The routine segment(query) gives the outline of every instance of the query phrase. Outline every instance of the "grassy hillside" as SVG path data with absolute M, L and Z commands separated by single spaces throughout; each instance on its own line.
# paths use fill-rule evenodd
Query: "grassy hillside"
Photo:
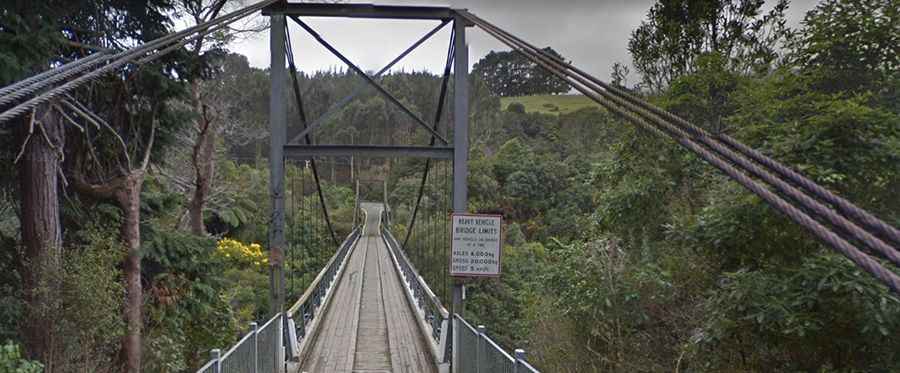
M 587 107 L 599 107 L 599 105 L 583 95 L 535 95 L 529 96 L 505 97 L 501 98 L 501 106 L 505 111 L 510 103 L 517 102 L 523 104 L 525 108 L 526 112 L 538 112 L 548 114 L 563 114 L 572 112 Z

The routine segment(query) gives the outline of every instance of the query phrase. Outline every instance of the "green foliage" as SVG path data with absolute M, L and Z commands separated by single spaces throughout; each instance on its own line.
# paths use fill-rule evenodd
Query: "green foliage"
M 9 373 L 39 373 L 43 371 L 43 365 L 38 362 L 25 359 L 18 345 L 11 341 L 7 341 L 6 343 L 0 346 L 0 372 Z
M 496 332 L 490 335 L 506 343 L 527 347 L 541 369 L 553 371 L 893 371 L 900 360 L 891 346 L 896 345 L 898 301 L 886 288 L 751 194 L 687 152 L 597 112 L 585 110 L 550 120 L 530 112 L 527 104 L 496 117 L 509 140 L 488 142 L 473 159 L 470 174 L 472 205 L 482 210 L 501 205 L 507 220 L 508 243 L 516 248 L 540 241 L 550 253 L 537 263 L 538 281 L 520 281 L 513 269 L 498 280 L 474 284 L 469 294 L 472 313 Z M 895 198 L 900 147 L 896 90 L 892 34 L 897 5 L 886 1 L 828 1 L 810 13 L 784 63 L 795 64 L 773 69 L 775 56 L 765 51 L 775 39 L 732 40 L 734 44 L 758 43 L 758 59 L 734 60 L 736 51 L 672 48 L 685 67 L 664 59 L 658 67 L 674 73 L 650 82 L 659 86 L 650 99 L 666 109 L 715 132 L 722 131 L 800 171 L 891 222 L 900 221 L 900 202 Z M 783 27 L 781 3 L 767 16 L 753 10 L 746 33 Z M 674 10 L 659 17 L 699 16 L 661 34 L 705 24 L 703 13 L 673 11 L 680 6 L 709 4 L 678 2 L 656 6 L 655 11 Z M 684 40 L 712 40 L 710 35 L 688 34 Z M 644 48 L 636 58 L 658 58 Z M 587 154 L 588 162 L 572 161 L 571 156 Z M 504 258 L 504 271 L 511 268 L 512 258 Z M 762 6 L 755 2 L 731 3 L 752 7 Z M 522 230 L 526 244 L 519 241 L 517 230 Z
M 66 371 L 95 371 L 112 365 L 114 354 L 118 349 L 121 337 L 125 331 L 124 320 L 120 317 L 122 306 L 121 299 L 124 289 L 121 279 L 121 272 L 117 267 L 124 256 L 124 249 L 118 239 L 114 229 L 92 225 L 77 233 L 84 242 L 80 247 L 67 249 L 60 281 L 62 285 L 61 314 L 57 320 L 59 347 L 64 360 L 56 363 L 56 368 Z
M 148 323 L 145 368 L 156 371 L 180 371 L 189 368 L 196 368 L 207 356 L 206 351 L 212 346 L 227 346 L 233 339 L 239 327 L 250 321 L 239 319 L 235 310 L 250 307 L 243 317 L 254 317 L 263 313 L 254 302 L 256 298 L 249 301 L 229 296 L 229 292 L 249 288 L 259 292 L 265 292 L 265 285 L 255 282 L 230 281 L 229 273 L 233 270 L 241 272 L 246 270 L 229 268 L 228 262 L 215 253 L 215 242 L 211 239 L 163 228 L 151 223 L 143 228 L 144 278 L 150 281 L 147 312 Z
M 632 31 L 628 44 L 635 68 L 641 75 L 641 87 L 659 93 L 678 77 L 694 72 L 698 65 L 697 58 L 705 53 L 714 52 L 721 54 L 728 70 L 739 73 L 766 72 L 778 57 L 779 44 L 791 35 L 786 26 L 785 12 L 788 6 L 788 0 L 779 0 L 767 13 L 763 13 L 764 0 L 731 0 L 727 1 L 679 0 L 675 1 L 658 1 L 650 8 L 645 19 L 638 28 Z
M 599 108 L 599 104 L 587 97 L 579 94 L 564 94 L 550 95 L 537 94 L 532 95 L 501 97 L 501 107 L 508 111 L 521 114 L 527 113 L 556 114 L 569 114 L 585 108 Z
M 894 167 L 900 159 L 900 148 L 894 146 L 900 136 L 900 129 L 896 124 L 900 118 L 890 107 L 893 103 L 880 101 L 868 93 L 830 93 L 817 90 L 817 86 L 831 84 L 820 75 L 797 75 L 786 72 L 780 72 L 765 80 L 749 83 L 734 97 L 739 107 L 727 121 L 736 129 L 736 135 L 750 145 L 759 146 L 763 144 L 770 148 L 777 158 L 795 166 L 818 182 L 838 191 L 847 197 L 884 215 L 889 220 L 896 219 L 900 206 L 889 190 L 900 180 L 900 170 Z
M 566 82 L 547 71 L 537 64 L 529 60 L 519 53 L 514 51 L 503 51 L 499 52 L 491 51 L 473 66 L 472 74 L 484 82 L 493 94 L 503 97 L 542 94 L 555 94 L 567 92 L 570 88 Z M 562 59 L 561 55 L 550 47 L 545 47 L 543 51 Z
M 895 99 L 897 98 L 896 85 L 889 82 L 900 78 L 900 54 L 897 49 L 900 44 L 900 3 L 896 0 L 826 0 L 808 13 L 804 19 L 804 26 L 795 45 L 796 63 L 803 66 L 820 79 L 816 87 L 828 93 L 869 91 Z
M 4 340 L 9 339 L 16 339 L 18 336 L 18 320 L 20 320 L 24 311 L 24 303 L 20 293 L 21 289 L 21 282 L 16 263 L 18 255 L 17 251 L 20 250 L 15 239 L 5 236 L 0 228 L 0 339 Z M 18 222 L 16 218 L 16 226 Z
M 900 326 L 900 301 L 886 289 L 846 259 L 835 254 L 826 253 L 808 256 L 797 266 L 756 270 L 741 270 L 725 274 L 723 287 L 705 304 L 709 317 L 693 340 L 697 345 L 695 358 L 707 369 L 716 370 L 735 366 L 756 371 L 807 371 L 827 367 L 844 371 L 878 371 L 888 367 L 896 367 L 900 359 L 897 349 L 887 347 L 895 344 Z
M 733 113 L 736 103 L 730 96 L 737 90 L 739 82 L 738 76 L 727 68 L 727 60 L 719 53 L 714 52 L 697 56 L 694 67 L 695 73 L 678 77 L 671 83 L 671 87 L 666 91 L 662 105 L 670 111 L 714 133 L 724 131 L 723 118 Z
M 469 283 L 467 316 L 506 348 L 523 347 L 543 371 L 827 372 L 892 371 L 899 365 L 900 300 L 841 256 L 828 250 L 755 196 L 667 140 L 656 138 L 617 119 L 583 96 L 547 95 L 499 97 L 557 88 L 552 81 L 530 82 L 512 68 L 535 68 L 504 53 L 495 53 L 478 63 L 472 82 L 472 147 L 469 173 L 470 211 L 504 214 L 503 277 Z M 891 222 L 900 222 L 900 203 L 895 190 L 900 183 L 900 113 L 896 54 L 896 0 L 827 0 L 808 14 L 781 67 L 776 66 L 786 3 L 778 1 L 767 14 L 761 1 L 673 1 L 656 3 L 632 39 L 632 52 L 649 100 L 714 132 L 722 131 L 790 165 Z M 185 196 L 156 179 L 155 167 L 145 182 L 141 200 L 145 307 L 144 370 L 161 372 L 191 371 L 207 358 L 209 349 L 230 346 L 252 320 L 262 320 L 269 308 L 267 266 L 253 263 L 265 254 L 253 251 L 253 261 L 232 261 L 215 252 L 220 238 L 265 245 L 270 215 L 265 131 L 256 125 L 266 122 L 268 76 L 265 71 L 251 68 L 241 56 L 229 55 L 207 66 L 221 78 L 212 92 L 239 92 L 226 116 L 251 125 L 247 131 L 225 135 L 218 145 L 233 159 L 216 163 L 216 194 L 208 203 L 207 226 L 215 237 L 199 237 L 173 229 L 181 224 Z M 97 371 L 112 365 L 122 333 L 120 246 L 116 230 L 89 223 L 101 221 L 113 228 L 121 221 L 119 210 L 106 203 L 88 204 L 75 195 L 64 207 L 66 249 L 60 336 L 67 366 L 77 371 Z M 334 253 L 334 243 L 321 222 L 310 168 L 288 163 L 286 277 L 291 301 L 300 295 Z M 426 144 L 428 134 L 370 89 L 333 116 L 316 135 L 317 143 Z M 153 114 L 162 122 L 160 142 L 169 146 L 187 117 L 169 99 L 182 100 L 179 67 L 166 64 L 132 76 L 137 101 L 162 105 L 123 112 L 116 130 L 133 138 L 146 138 Z M 18 339 L 15 322 L 24 312 L 13 257 L 18 248 L 13 185 L 0 183 L 0 221 L 0 338 Z M 406 234 L 424 163 L 420 160 L 355 160 L 355 176 L 365 181 L 386 173 L 396 237 Z M 5 18 L 0 24 L 0 61 L 9 61 L 0 72 L 0 81 L 41 67 L 43 50 L 56 41 L 48 34 L 10 34 Z M 445 303 L 448 296 L 441 274 L 447 269 L 445 253 L 427 242 L 447 242 L 446 234 L 427 219 L 418 221 L 408 249 L 414 263 Z M 308 117 L 317 117 L 356 86 L 356 77 L 341 70 L 300 76 Z M 423 118 L 435 114 L 438 77 L 423 71 L 385 75 L 383 83 Z M 328 162 L 320 162 L 323 191 L 339 239 L 350 231 L 355 196 L 340 168 L 332 179 Z M 423 196 L 421 217 L 445 213 L 444 164 L 435 162 Z M 105 100 L 121 81 L 99 82 L 96 95 L 82 97 L 100 112 L 116 112 L 116 104 Z M 119 154 L 118 144 L 109 136 L 93 141 L 104 154 Z M 0 362 L 22 365 L 18 348 L 8 343 Z M 363 187 L 363 199 L 381 200 L 380 181 Z M 123 159 L 101 157 L 101 165 L 113 170 Z M 627 71 L 618 65 L 614 83 L 624 85 Z M 130 154 L 141 153 L 142 141 L 127 141 Z M 446 109 L 440 124 L 443 131 L 451 116 Z M 14 169 L 3 168 L 0 173 L 13 180 Z M 154 160 L 163 155 L 163 146 L 154 149 Z M 497 88 L 501 79 L 515 84 Z

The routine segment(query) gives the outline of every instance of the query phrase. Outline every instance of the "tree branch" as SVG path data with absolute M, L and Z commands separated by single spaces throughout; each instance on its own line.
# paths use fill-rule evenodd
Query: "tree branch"
M 147 145 L 146 149 L 140 170 L 145 171 L 149 165 L 151 153 L 155 138 L 156 122 L 155 119 L 151 121 L 151 132 L 148 145 Z

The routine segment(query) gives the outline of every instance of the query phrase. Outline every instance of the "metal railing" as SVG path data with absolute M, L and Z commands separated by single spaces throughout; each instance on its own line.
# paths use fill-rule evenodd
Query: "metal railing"
M 411 303 L 416 305 L 416 309 L 421 324 L 429 333 L 433 356 L 440 362 L 449 362 L 449 350 L 448 335 L 449 313 L 409 260 L 398 242 L 388 229 L 388 224 L 382 224 L 382 236 L 397 268 L 404 281 L 405 292 Z M 383 220 L 388 219 L 388 213 L 385 208 Z
M 284 361 L 281 335 L 282 316 L 280 312 L 259 328 L 256 322 L 251 323 L 251 330 L 245 335 L 233 346 L 223 354 L 220 349 L 212 349 L 211 354 L 211 360 L 200 368 L 196 373 L 281 373 Z
M 299 359 L 305 347 L 306 336 L 312 333 L 317 324 L 317 317 L 323 305 L 326 304 L 337 280 L 342 272 L 349 254 L 362 231 L 363 227 L 356 227 L 340 246 L 337 251 L 300 298 L 287 310 L 289 334 L 287 344 L 288 358 L 292 360 Z
M 521 349 L 516 349 L 512 356 L 493 341 L 487 334 L 484 326 L 474 328 L 459 315 L 455 314 L 453 319 L 455 332 L 453 344 L 455 373 L 539 373 L 540 371 L 531 366 L 525 359 L 525 351 Z

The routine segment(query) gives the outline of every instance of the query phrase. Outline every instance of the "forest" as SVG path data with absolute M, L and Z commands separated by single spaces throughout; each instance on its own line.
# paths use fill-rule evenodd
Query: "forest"
M 546 372 L 900 372 L 900 297 L 757 197 L 691 153 L 594 105 L 560 106 L 583 100 L 538 66 L 509 51 L 493 51 L 485 56 L 471 56 L 469 211 L 504 215 L 503 277 L 470 282 L 465 317 L 486 326 L 493 339 L 506 348 L 524 348 L 534 366 Z M 267 24 L 253 23 L 212 33 L 183 46 L 178 52 L 107 75 L 0 127 L 0 372 L 193 372 L 208 358 L 210 349 L 233 344 L 251 323 L 270 317 L 268 230 L 270 215 L 268 152 L 269 73 L 228 50 L 229 42 L 266 29 Z M 794 26 L 787 23 L 788 0 L 657 0 L 627 41 L 631 61 L 615 63 L 608 81 L 714 133 L 725 133 L 790 166 L 898 228 L 900 221 L 900 0 L 821 0 Z M 0 1 L 0 87 L 101 50 L 120 50 L 152 40 L 186 23 L 198 24 L 246 4 L 239 0 Z M 312 138 L 319 144 L 426 144 L 430 135 L 374 89 L 362 89 L 350 104 L 332 113 L 328 108 L 363 84 L 353 71 L 298 71 L 307 117 L 328 116 Z M 392 230 L 406 232 L 424 160 L 325 158 L 317 160 L 325 198 L 339 239 L 350 232 L 355 207 L 354 180 L 368 181 L 362 197 L 381 202 L 382 184 L 395 212 Z M 287 301 L 298 298 L 336 250 L 331 236 L 310 224 L 314 216 L 288 212 Z M 400 70 L 384 74 L 379 82 L 423 118 L 436 115 L 442 72 Z M 446 208 L 449 166 L 437 164 L 425 199 L 434 213 Z M 289 208 L 309 213 L 318 201 L 317 193 L 306 184 L 287 188 Z M 416 264 L 434 273 L 447 270 L 445 253 L 409 253 Z M 309 163 L 291 160 L 286 167 L 287 180 L 310 181 Z M 427 278 L 446 304 L 447 284 L 438 273 Z M 293 93 L 288 89 L 289 118 L 300 116 Z M 412 240 L 441 240 L 440 228 Z M 452 124 L 452 107 L 442 112 L 441 123 Z M 302 130 L 290 119 L 289 139 Z

